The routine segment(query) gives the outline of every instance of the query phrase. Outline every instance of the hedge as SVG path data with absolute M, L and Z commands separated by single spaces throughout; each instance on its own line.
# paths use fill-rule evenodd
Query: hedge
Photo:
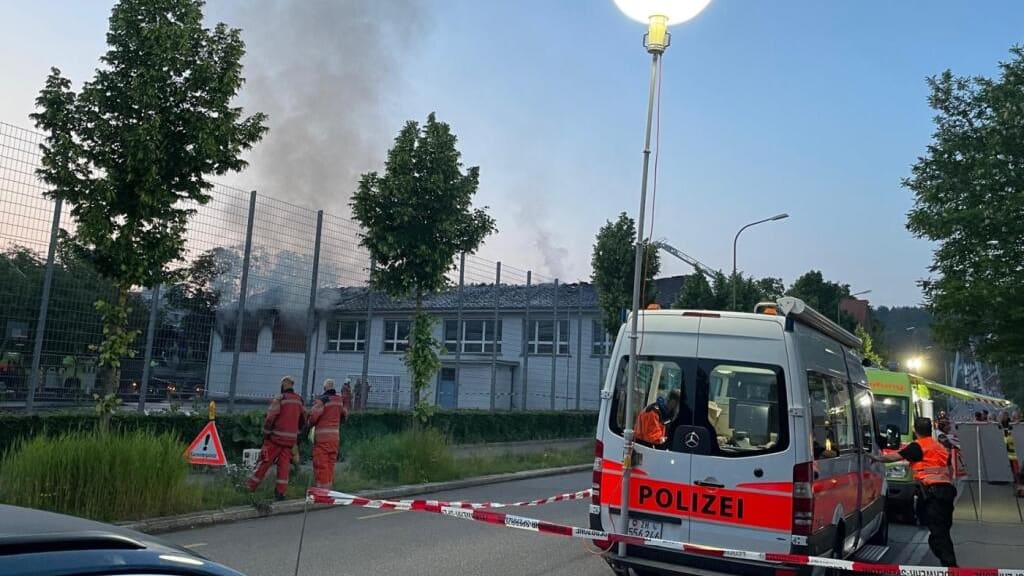
M 581 438 L 594 436 L 598 414 L 594 412 L 561 411 L 495 412 L 466 410 L 435 412 L 427 424 L 446 435 L 454 444 Z M 4 453 L 21 441 L 42 434 L 53 436 L 69 432 L 90 431 L 95 428 L 97 418 L 93 413 L 58 412 L 27 415 L 0 413 L 0 454 Z M 172 433 L 182 442 L 189 443 L 207 422 L 205 415 L 168 414 L 143 415 L 133 412 L 119 412 L 112 418 L 111 429 L 123 432 L 146 430 L 157 434 Z M 411 426 L 411 417 L 408 412 L 390 411 L 353 412 L 342 428 L 343 453 L 353 443 L 403 431 Z M 216 421 L 219 434 L 229 458 L 238 458 L 243 449 L 258 447 L 262 441 L 262 411 L 218 415 Z

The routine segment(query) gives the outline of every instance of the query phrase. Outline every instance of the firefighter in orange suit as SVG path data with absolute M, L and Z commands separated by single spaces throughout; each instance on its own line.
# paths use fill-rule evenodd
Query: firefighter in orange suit
M 266 415 L 263 429 L 264 439 L 258 464 L 248 481 L 248 489 L 254 492 L 271 466 L 276 463 L 277 469 L 275 490 L 276 500 L 283 500 L 287 491 L 293 447 L 297 444 L 300 427 L 305 419 L 305 408 L 301 397 L 294 392 L 294 380 L 288 375 L 281 380 L 281 394 L 274 398 Z
M 338 454 L 340 439 L 340 426 L 347 417 L 347 410 L 342 397 L 335 389 L 335 382 L 328 378 L 323 385 L 324 393 L 314 401 L 308 420 L 309 426 L 314 427 L 313 452 L 313 464 L 315 483 L 316 487 L 330 489 L 333 485 L 334 469 Z
M 909 461 L 916 481 L 921 484 L 924 496 L 920 515 L 923 522 L 929 529 L 929 548 L 944 567 L 957 567 L 953 541 L 950 532 L 952 526 L 956 489 L 953 482 L 950 453 L 943 445 L 932 437 L 933 432 L 931 418 L 916 418 L 914 425 L 916 439 L 897 453 L 879 456 L 870 455 L 873 460 L 884 462 Z

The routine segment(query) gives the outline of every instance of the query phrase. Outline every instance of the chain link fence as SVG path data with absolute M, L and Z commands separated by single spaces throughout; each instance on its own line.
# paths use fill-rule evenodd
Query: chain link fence
M 118 395 L 143 410 L 147 402 L 175 408 L 192 401 L 195 409 L 208 398 L 227 400 L 228 405 L 264 402 L 278 392 L 280 378 L 291 374 L 305 398 L 317 394 L 324 379 L 350 383 L 357 408 L 409 409 L 413 395 L 404 360 L 413 308 L 411 299 L 391 298 L 369 287 L 370 254 L 359 245 L 360 227 L 349 219 L 218 184 L 208 205 L 198 206 L 189 226 L 184 260 L 173 265 L 185 269 L 185 280 L 168 286 L 140 287 L 131 293 L 131 325 L 141 334 L 134 345 L 135 355 L 122 361 Z M 441 371 L 422 396 L 442 409 L 527 410 L 596 409 L 611 345 L 600 323 L 595 290 L 589 283 L 570 284 L 470 254 L 458 257 L 449 276 L 451 289 L 425 299 L 425 306 L 437 321 L 434 336 L 443 345 Z M 95 347 L 102 339 L 101 319 L 94 302 L 113 295 L 112 285 L 67 246 L 75 226 L 69 208 L 46 198 L 35 172 L 41 161 L 42 134 L 0 122 L 0 398 L 0 407 L 17 408 L 90 403 L 94 391 L 99 391 Z

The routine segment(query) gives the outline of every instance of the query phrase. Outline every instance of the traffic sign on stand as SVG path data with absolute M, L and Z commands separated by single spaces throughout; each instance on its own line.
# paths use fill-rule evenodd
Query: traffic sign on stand
M 214 421 L 211 420 L 200 432 L 187 449 L 185 453 L 188 455 L 190 463 L 195 464 L 218 466 L 223 466 L 227 464 L 226 459 L 219 436 Z

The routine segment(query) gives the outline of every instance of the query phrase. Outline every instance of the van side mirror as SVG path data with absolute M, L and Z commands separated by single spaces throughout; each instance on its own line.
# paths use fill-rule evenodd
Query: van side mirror
M 890 426 L 886 428 L 885 441 L 883 446 L 889 449 L 898 449 L 901 444 L 900 431 L 895 426 Z
M 871 367 L 873 363 L 869 359 L 865 358 L 863 358 L 861 363 L 863 367 Z

